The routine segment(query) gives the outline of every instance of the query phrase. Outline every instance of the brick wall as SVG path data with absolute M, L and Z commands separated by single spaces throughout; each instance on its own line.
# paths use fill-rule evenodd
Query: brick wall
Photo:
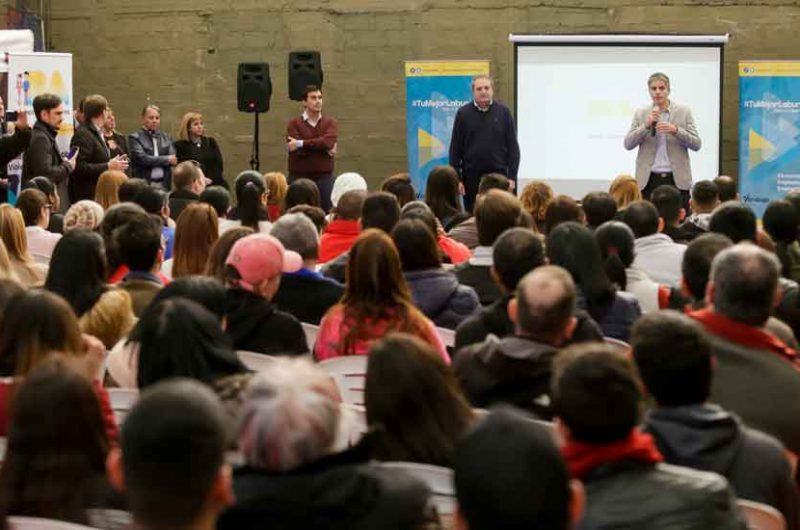
M 284 138 L 286 120 L 301 109 L 298 103 L 288 101 L 286 69 L 289 50 L 316 49 L 322 52 L 325 75 L 326 110 L 341 121 L 337 171 L 352 170 L 363 173 L 373 185 L 386 175 L 405 169 L 404 59 L 490 58 L 500 98 L 512 104 L 513 59 L 507 33 L 639 32 L 730 33 L 732 38 L 726 49 L 723 142 L 723 171 L 736 174 L 738 92 L 736 62 L 740 59 L 784 59 L 797 58 L 800 2 L 773 0 L 752 1 L 590 0 L 306 0 L 302 1 L 256 0 L 53 0 L 51 39 L 56 51 L 73 52 L 76 97 L 95 91 L 107 96 L 116 110 L 119 127 L 126 133 L 138 127 L 138 113 L 148 96 L 162 107 L 164 128 L 174 133 L 181 115 L 189 109 L 203 111 L 210 134 L 220 139 L 229 178 L 248 166 L 253 119 L 236 111 L 236 65 L 242 61 L 268 61 L 274 86 L 271 112 L 261 118 L 261 170 L 286 169 Z

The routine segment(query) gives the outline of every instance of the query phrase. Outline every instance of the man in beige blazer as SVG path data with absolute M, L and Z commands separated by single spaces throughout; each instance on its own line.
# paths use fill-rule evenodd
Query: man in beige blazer
M 702 145 L 690 108 L 669 100 L 670 88 L 669 78 L 664 73 L 654 73 L 648 79 L 648 88 L 653 105 L 638 109 L 635 113 L 631 127 L 624 140 L 624 145 L 627 151 L 639 146 L 636 162 L 636 179 L 644 198 L 648 200 L 653 190 L 661 185 L 670 185 L 678 188 L 682 196 L 684 208 L 688 208 L 689 192 L 692 185 L 692 177 L 688 149 L 698 151 Z

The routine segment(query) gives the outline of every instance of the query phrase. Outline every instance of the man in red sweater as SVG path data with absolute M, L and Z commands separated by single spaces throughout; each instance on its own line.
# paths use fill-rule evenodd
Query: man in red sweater
M 287 127 L 287 138 L 289 183 L 300 178 L 308 178 L 314 181 L 319 188 L 322 208 L 327 212 L 331 207 L 330 197 L 333 184 L 334 158 L 338 136 L 338 126 L 336 120 L 328 116 L 322 116 L 323 95 L 320 89 L 313 85 L 308 85 L 303 94 L 303 102 L 304 110 L 302 115 L 291 119 Z
M 329 223 L 320 238 L 319 257 L 318 262 L 322 264 L 333 260 L 340 255 L 349 251 L 361 232 L 361 226 L 360 219 L 363 206 L 366 195 L 366 191 L 355 190 L 344 193 L 334 209 L 334 220 Z

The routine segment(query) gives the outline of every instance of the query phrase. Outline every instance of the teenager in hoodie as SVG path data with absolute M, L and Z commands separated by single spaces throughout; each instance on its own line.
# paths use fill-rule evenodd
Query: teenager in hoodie
M 713 181 L 705 180 L 694 184 L 691 191 L 691 198 L 689 202 L 690 214 L 684 221 L 680 227 L 681 231 L 690 241 L 697 237 L 709 231 L 709 224 L 711 213 L 720 203 L 719 192 L 716 184 Z

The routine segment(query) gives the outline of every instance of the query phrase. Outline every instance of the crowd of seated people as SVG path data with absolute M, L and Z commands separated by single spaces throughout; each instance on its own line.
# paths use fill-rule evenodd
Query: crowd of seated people
M 13 204 L 0 205 L 0 434 L 7 442 L 0 469 L 0 528 L 16 515 L 49 518 L 103 528 L 280 529 L 565 528 L 745 529 L 737 497 L 774 507 L 791 530 L 800 530 L 800 509 L 794 464 L 800 451 L 800 303 L 800 193 L 767 205 L 762 228 L 725 178 L 694 183 L 687 211 L 674 187 L 656 188 L 645 202 L 633 178 L 624 175 L 577 201 L 536 180 L 517 190 L 503 174 L 483 175 L 472 212 L 464 210 L 457 173 L 447 165 L 432 169 L 425 190 L 416 190 L 407 174 L 389 175 L 374 192 L 357 172 L 335 178 L 326 214 L 315 182 L 247 169 L 226 184 L 220 158 L 172 160 L 168 154 L 126 176 L 127 166 L 99 174 L 95 194 L 70 204 L 63 216 L 53 180 L 37 174 Z M 441 514 L 430 484 L 390 463 L 424 464 L 450 470 L 456 509 Z M 330 367 L 346 358 L 360 359 L 363 399 L 353 404 Z M 139 391 L 138 402 L 125 417 L 113 414 L 111 398 L 119 388 Z M 155 119 L 159 109 L 149 106 L 145 118 Z

